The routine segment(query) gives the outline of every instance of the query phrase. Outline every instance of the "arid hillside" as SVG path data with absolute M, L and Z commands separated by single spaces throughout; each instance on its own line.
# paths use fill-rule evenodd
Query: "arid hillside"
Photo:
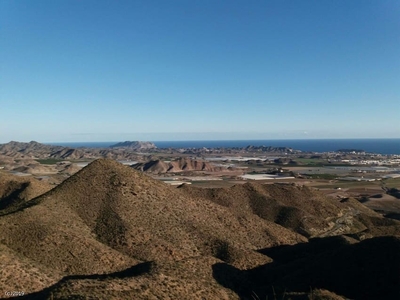
M 48 145 L 32 141 L 28 143 L 12 141 L 5 144 L 0 144 L 0 158 L 10 160 L 10 158 L 15 159 L 56 159 L 60 160 L 65 159 L 69 159 L 73 160 L 82 159 L 110 158 L 115 159 L 130 159 L 137 160 L 137 152 L 149 150 L 140 146 L 142 142 L 137 142 L 139 146 L 137 147 L 105 148 L 73 148 L 61 146 Z
M 24 202 L 26 202 L 50 190 L 52 186 L 46 183 L 30 177 L 20 177 L 11 175 L 4 173 L 0 173 L 0 214 L 17 206 Z
M 399 222 L 385 219 L 351 198 L 344 201 L 328 198 L 309 188 L 287 185 L 246 184 L 226 189 L 173 188 L 129 167 L 108 159 L 101 159 L 93 162 L 51 190 L 45 189 L 42 196 L 23 198 L 0 213 L 0 291 L 22 291 L 26 294 L 22 299 L 151 299 L 253 299 L 269 297 L 271 284 L 283 289 L 287 288 L 293 297 L 310 297 L 309 292 L 332 297 L 323 299 L 342 299 L 340 295 L 357 299 L 370 299 L 358 289 L 345 289 L 339 280 L 335 283 L 335 274 L 339 274 L 341 264 L 358 265 L 359 251 L 377 251 L 376 244 L 383 240 L 397 248 L 397 237 L 388 237 L 375 243 L 374 235 L 399 235 Z M 377 270 L 376 257 L 365 255 L 361 260 L 364 268 L 351 267 L 352 276 Z M 396 275 L 395 270 L 382 274 L 384 280 L 394 281 L 385 277 Z M 370 295 L 380 294 L 380 289 L 369 286 Z M 398 286 L 387 290 L 390 297 L 400 290 Z M 398 258 L 397 253 L 388 252 L 394 263 Z M 9 196 L 10 192 L 3 192 L 0 202 Z M 389 268 L 387 259 L 382 261 L 382 268 Z M 318 258 L 318 265 L 310 262 Z M 321 238 L 309 240 L 313 235 Z M 324 266 L 331 271 L 322 272 Z M 339 261 L 333 266 L 329 261 Z
M 26 157 L 36 157 L 42 153 L 53 153 L 61 150 L 65 148 L 60 146 L 52 146 L 43 144 L 33 141 L 27 143 L 12 141 L 6 144 L 0 144 L 0 153 L 5 156 L 17 158 Z
M 254 214 L 263 219 L 273 222 L 307 237 L 320 237 L 344 234 L 357 234 L 363 237 L 368 236 L 392 235 L 396 232 L 400 232 L 400 222 L 387 219 L 369 209 L 354 199 L 329 199 L 321 193 L 309 187 L 284 184 L 269 184 L 247 183 L 236 185 L 230 188 L 218 188 L 210 189 L 198 188 L 186 185 L 179 188 L 181 192 L 194 198 L 207 199 L 224 207 L 228 207 L 239 215 L 246 214 Z
M 228 169 L 218 166 L 216 166 L 209 162 L 187 158 L 180 158 L 170 162 L 164 162 L 160 160 L 151 160 L 147 162 L 143 163 L 138 163 L 132 166 L 134 169 L 142 171 L 148 173 L 160 174 L 167 173 L 178 173 L 194 171 L 216 172 Z
M 196 201 L 181 195 L 177 190 L 123 165 L 111 160 L 97 160 L 46 194 L 18 207 L 0 218 L 1 231 L 0 240 L 3 246 L 35 264 L 41 267 L 52 270 L 54 280 L 60 279 L 59 274 L 71 275 L 96 274 L 116 272 L 132 266 L 136 263 L 150 261 L 172 261 L 195 257 L 209 256 L 228 261 L 238 267 L 250 267 L 271 261 L 268 257 L 255 252 L 256 249 L 283 244 L 293 244 L 306 238 L 280 226 L 257 217 L 239 218 L 228 209 L 207 201 Z M 15 272 L 2 281 L 3 287 L 10 287 L 18 278 L 19 274 Z M 29 280 L 29 284 L 19 283 L 26 290 L 33 292 L 45 287 L 43 285 L 33 286 Z

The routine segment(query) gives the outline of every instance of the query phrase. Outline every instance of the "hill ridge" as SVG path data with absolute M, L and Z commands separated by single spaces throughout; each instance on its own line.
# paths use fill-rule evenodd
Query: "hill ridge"
M 150 294 L 160 298 L 194 295 L 205 295 L 202 291 L 211 291 L 226 299 L 238 299 L 243 291 L 232 288 L 232 284 L 245 287 L 238 279 L 249 280 L 258 274 L 258 269 L 278 267 L 277 276 L 283 272 L 295 277 L 296 267 L 300 266 L 302 252 L 295 250 L 300 259 L 286 263 L 269 250 L 286 245 L 295 245 L 293 249 L 309 249 L 308 237 L 320 233 L 319 229 L 337 225 L 335 221 L 340 220 L 340 229 L 329 234 L 358 233 L 363 232 L 372 236 L 400 232 L 399 222 L 383 219 L 350 199 L 340 201 L 326 198 L 319 192 L 306 187 L 287 185 L 264 185 L 257 183 L 248 183 L 220 189 L 200 189 L 186 186 L 175 188 L 110 159 L 100 159 L 93 162 L 50 191 L 29 201 L 17 211 L 0 217 L 0 254 L 6 258 L 0 261 L 0 271 L 5 263 L 17 258 L 18 271 L 12 276 L 5 274 L 0 281 L 0 289 L 12 286 L 24 274 L 30 279 L 19 283 L 19 287 L 31 293 L 38 292 L 37 297 L 62 297 L 67 298 L 73 295 L 88 295 L 87 291 L 98 291 L 100 299 L 126 298 L 148 299 Z M 122 278 L 113 276 L 147 262 L 152 262 L 152 272 L 137 276 Z M 46 277 L 45 283 L 35 283 L 35 267 L 54 271 Z M 338 246 L 349 243 L 358 243 L 357 239 L 346 237 L 333 242 Z M 346 208 L 359 210 L 360 214 L 344 219 Z M 228 270 L 236 279 L 229 277 L 221 278 L 221 270 Z M 264 294 L 264 286 L 254 286 Z M 228 281 L 231 291 L 222 287 Z M 41 293 L 48 286 L 50 294 Z M 221 264 L 227 268 L 218 269 Z
M 211 163 L 207 161 L 182 157 L 169 162 L 165 162 L 159 159 L 155 160 L 151 160 L 143 163 L 138 163 L 132 166 L 135 169 L 143 172 L 150 173 L 160 174 L 165 173 L 177 173 L 195 171 L 212 172 L 216 172 L 224 170 L 230 170 L 220 166 L 216 166 Z

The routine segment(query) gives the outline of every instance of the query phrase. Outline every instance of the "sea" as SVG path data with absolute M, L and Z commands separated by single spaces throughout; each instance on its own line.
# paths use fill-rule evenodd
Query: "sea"
M 400 138 L 395 139 L 302 139 L 258 140 L 199 140 L 177 141 L 151 141 L 159 148 L 218 148 L 223 147 L 227 148 L 253 146 L 263 146 L 286 147 L 307 152 L 327 152 L 336 151 L 340 149 L 352 149 L 363 150 L 370 153 L 389 154 L 395 154 L 400 155 Z M 60 142 L 62 143 L 48 143 L 46 144 L 59 145 L 74 148 L 84 147 L 101 148 L 106 148 L 118 142 Z

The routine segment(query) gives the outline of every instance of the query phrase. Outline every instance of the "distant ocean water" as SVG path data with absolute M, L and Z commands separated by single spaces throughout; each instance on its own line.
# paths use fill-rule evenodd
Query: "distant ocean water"
M 152 141 L 159 148 L 200 148 L 204 147 L 208 148 L 227 147 L 245 147 L 249 145 L 256 146 L 262 146 L 287 147 L 302 151 L 323 152 L 335 151 L 341 149 L 355 149 L 364 150 L 367 152 L 385 154 L 400 154 L 400 138 L 398 139 L 308 139 L 294 140 L 296 139 L 280 140 L 220 140 L 186 141 Z M 118 142 L 70 142 L 68 143 L 50 143 L 48 144 L 65 146 L 73 148 L 82 147 L 105 148 L 117 143 Z

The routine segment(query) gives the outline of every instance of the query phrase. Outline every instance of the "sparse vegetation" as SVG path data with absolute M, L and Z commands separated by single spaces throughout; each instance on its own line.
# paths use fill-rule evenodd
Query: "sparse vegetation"
M 384 183 L 386 187 L 391 188 L 395 188 L 400 189 L 400 178 L 389 178 L 391 179 L 386 179 L 382 180 L 382 183 Z
M 317 173 L 318 174 L 304 174 L 304 176 L 314 179 L 318 179 L 333 180 L 338 178 L 338 176 L 334 174 L 322 173 L 321 174 Z
M 379 295 L 389 299 L 398 292 L 399 282 L 393 282 L 399 269 L 393 268 L 400 259 L 400 239 L 395 237 L 375 238 L 375 236 L 394 235 L 400 232 L 400 222 L 384 218 L 351 198 L 344 200 L 329 198 L 309 187 L 251 182 L 222 188 L 198 188 L 186 185 L 178 189 L 110 160 L 97 160 L 46 194 L 27 201 L 28 205 L 17 205 L 12 212 L 0 216 L 0 289 L 23 289 L 31 299 L 84 299 L 92 297 L 103 299 L 193 298 L 198 299 L 272 299 L 345 299 L 335 293 L 352 298 L 374 299 Z M 381 290 L 371 282 L 380 281 Z M 371 239 L 361 242 L 357 241 L 367 236 Z M 382 275 L 379 268 L 390 271 Z M 358 282 L 349 286 L 350 279 Z M 337 279 L 344 277 L 346 284 Z M 378 264 L 377 257 L 383 257 Z
M 296 160 L 297 162 L 305 165 L 314 166 L 318 166 L 327 165 L 328 163 L 329 162 L 325 159 L 315 158 L 296 158 Z
M 37 159 L 35 160 L 41 164 L 49 165 L 53 165 L 58 163 L 63 160 L 58 159 L 54 159 L 51 158 L 47 159 Z

